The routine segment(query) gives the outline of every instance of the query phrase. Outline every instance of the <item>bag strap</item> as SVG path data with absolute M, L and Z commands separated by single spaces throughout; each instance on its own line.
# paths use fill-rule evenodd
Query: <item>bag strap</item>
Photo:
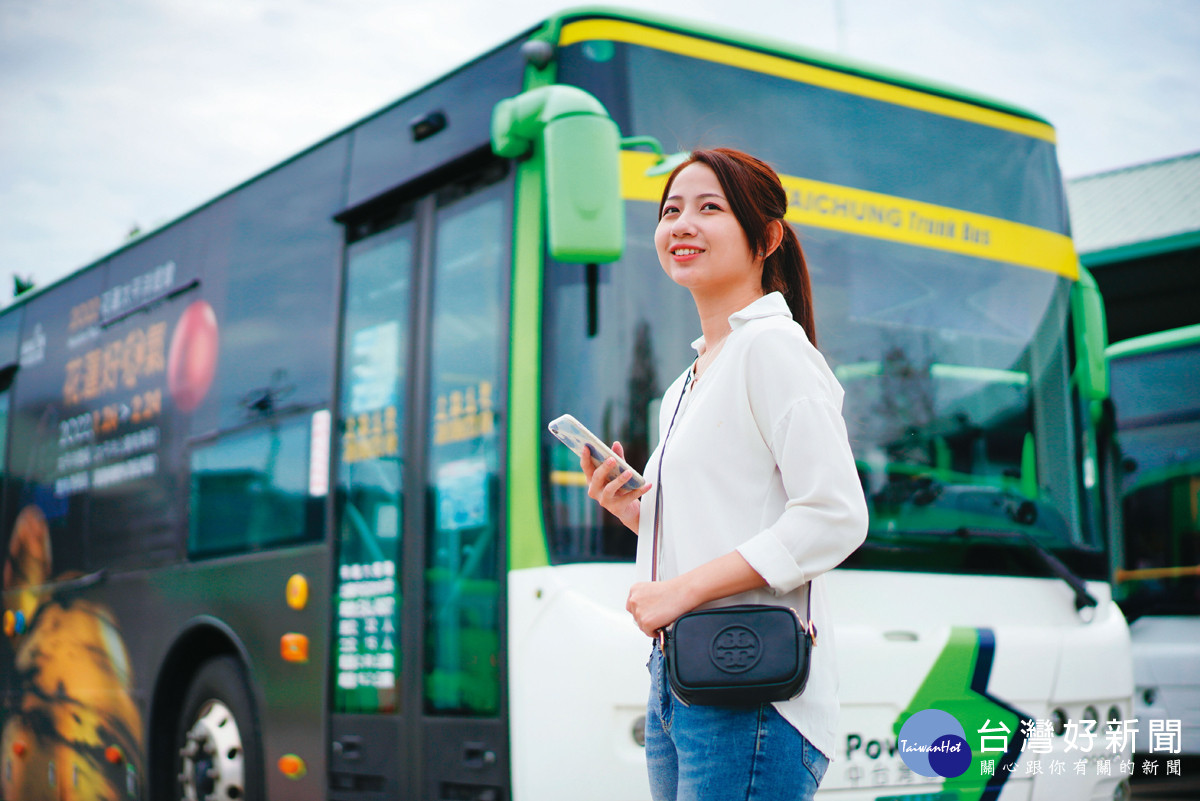
M 695 362 L 687 374 L 680 396 L 675 408 L 660 450 L 655 489 L 655 506 L 653 528 L 651 581 L 657 581 L 660 541 L 659 533 L 662 514 L 662 466 L 668 441 L 684 398 L 693 380 Z M 806 603 L 806 620 L 801 622 L 806 632 L 815 640 L 816 631 L 811 613 L 813 585 L 810 580 Z
M 655 506 L 653 532 L 652 552 L 651 581 L 657 581 L 657 571 L 660 545 L 659 540 L 659 533 L 662 511 L 661 497 L 662 493 L 662 462 L 665 455 L 665 449 L 683 400 L 692 381 L 696 362 L 688 371 L 681 393 L 662 443 L 660 451 L 655 490 Z

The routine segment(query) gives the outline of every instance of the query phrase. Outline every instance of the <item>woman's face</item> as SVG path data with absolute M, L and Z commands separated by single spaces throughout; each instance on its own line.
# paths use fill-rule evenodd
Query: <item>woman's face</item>
M 693 291 L 711 294 L 761 287 L 762 263 L 753 257 L 746 236 L 730 206 L 715 173 L 705 163 L 693 162 L 679 172 L 669 190 L 655 234 L 655 246 L 663 269 L 676 283 Z

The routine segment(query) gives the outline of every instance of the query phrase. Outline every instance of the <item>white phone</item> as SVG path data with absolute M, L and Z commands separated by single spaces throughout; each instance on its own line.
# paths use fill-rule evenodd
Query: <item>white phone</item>
M 548 423 L 548 430 L 580 457 L 586 452 L 590 453 L 593 462 L 597 467 L 609 458 L 615 458 L 618 465 L 609 473 L 609 480 L 615 479 L 626 470 L 633 470 L 633 475 L 622 487 L 627 490 L 637 490 L 646 484 L 645 479 L 607 445 L 570 414 L 565 414 Z

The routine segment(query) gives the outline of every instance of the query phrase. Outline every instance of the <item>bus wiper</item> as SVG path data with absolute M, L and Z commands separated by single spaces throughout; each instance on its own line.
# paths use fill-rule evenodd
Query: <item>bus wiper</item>
M 1029 551 L 1038 556 L 1040 561 L 1058 578 L 1066 582 L 1075 592 L 1075 607 L 1077 612 L 1089 607 L 1098 607 L 1098 600 L 1088 592 L 1085 582 L 1034 537 L 1027 532 L 1019 530 L 1000 531 L 973 529 L 966 527 L 959 527 L 953 531 L 954 534 L 965 539 L 978 537 L 983 538 L 997 538 L 1020 541 Z

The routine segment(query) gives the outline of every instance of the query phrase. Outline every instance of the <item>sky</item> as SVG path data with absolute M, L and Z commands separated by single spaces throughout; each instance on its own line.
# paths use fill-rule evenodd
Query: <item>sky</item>
M 523 31 L 568 5 L 541 0 L 68 0 L 0 0 L 0 306 L 11 299 L 12 275 L 49 284 L 124 244 L 134 228 L 145 232 L 168 222 Z M 1057 127 L 1061 169 L 1068 178 L 1200 151 L 1200 0 L 699 0 L 669 5 L 633 0 L 623 5 L 797 45 L 988 96 L 1034 111 Z

